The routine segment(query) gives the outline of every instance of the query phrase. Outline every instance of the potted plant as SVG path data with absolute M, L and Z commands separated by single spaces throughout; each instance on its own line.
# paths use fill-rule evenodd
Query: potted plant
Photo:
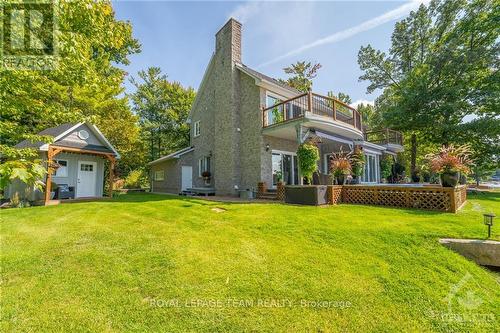
M 451 145 L 449 146 L 444 146 L 436 153 L 427 155 L 426 158 L 429 160 L 432 171 L 440 175 L 442 187 L 455 187 L 458 183 L 460 179 L 460 174 L 466 174 L 470 172 L 469 166 L 472 162 L 470 158 L 470 151 L 468 146 L 456 146 Z
M 384 154 L 380 160 L 380 170 L 381 174 L 382 182 L 387 182 L 387 179 L 391 176 L 393 167 L 394 161 L 393 157 L 387 154 Z
M 58 184 L 54 183 L 56 182 L 51 182 L 51 200 L 56 198 L 56 196 L 58 188 Z
M 364 171 L 365 157 L 362 150 L 362 147 L 358 146 L 356 146 L 353 153 L 352 154 L 351 159 L 352 179 L 353 177 L 352 183 L 355 184 L 359 184 L 361 181 L 361 177 Z
M 210 185 L 211 173 L 209 171 L 205 171 L 203 172 L 202 173 L 202 177 L 204 180 L 206 186 L 209 186 Z
M 338 185 L 343 185 L 346 183 L 347 177 L 351 174 L 352 168 L 350 159 L 351 155 L 350 153 L 344 153 L 342 150 L 338 153 L 333 153 L 330 159 L 330 171 L 333 175 Z
M 300 145 L 297 151 L 297 155 L 301 174 L 304 178 L 305 185 L 297 186 L 289 185 L 285 186 L 285 202 L 287 203 L 309 205 L 322 205 L 327 203 L 328 198 L 327 185 L 307 185 L 312 183 L 312 178 L 318 167 L 319 153 L 317 146 L 312 142 L 308 142 Z
M 308 143 L 304 143 L 299 146 L 297 152 L 298 160 L 301 172 L 304 177 L 305 184 L 310 184 L 312 180 L 312 175 L 318 169 L 317 163 L 319 159 L 319 153 L 318 149 L 314 144 Z

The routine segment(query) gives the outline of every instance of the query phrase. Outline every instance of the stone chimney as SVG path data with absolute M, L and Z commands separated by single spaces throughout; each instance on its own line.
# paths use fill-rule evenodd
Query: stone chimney
M 216 52 L 220 52 L 225 55 L 230 56 L 231 61 L 234 63 L 241 63 L 241 30 L 242 24 L 231 17 L 228 22 L 216 33 Z

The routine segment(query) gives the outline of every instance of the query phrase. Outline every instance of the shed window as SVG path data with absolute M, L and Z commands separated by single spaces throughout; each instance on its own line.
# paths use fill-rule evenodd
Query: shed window
M 54 177 L 66 177 L 68 176 L 68 172 L 67 168 L 68 162 L 67 160 L 55 160 L 54 162 L 59 165 L 54 174 Z
M 159 171 L 155 171 L 154 177 L 155 181 L 163 181 L 164 179 L 164 170 L 157 170 Z

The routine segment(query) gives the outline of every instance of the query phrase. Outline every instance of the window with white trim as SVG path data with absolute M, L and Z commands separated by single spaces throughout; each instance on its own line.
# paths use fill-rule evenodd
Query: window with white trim
M 154 179 L 156 181 L 163 181 L 164 179 L 164 170 L 157 170 L 156 172 L 155 170 Z
M 200 121 L 196 121 L 195 123 L 194 121 L 194 126 L 193 133 L 194 137 L 198 137 L 201 134 Z
M 211 161 L 210 157 L 206 156 L 207 157 L 200 158 L 198 161 L 198 176 L 201 177 L 202 177 L 202 173 L 206 171 L 210 172 L 211 170 Z
M 66 160 L 54 160 L 54 163 L 58 164 L 60 166 L 55 170 L 54 177 L 67 177 L 68 175 L 68 169 L 67 171 L 68 161 Z

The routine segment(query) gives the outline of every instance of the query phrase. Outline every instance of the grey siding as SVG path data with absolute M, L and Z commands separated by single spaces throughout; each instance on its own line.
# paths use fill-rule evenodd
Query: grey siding
M 164 170 L 164 181 L 157 181 L 153 180 L 152 183 L 153 188 L 152 189 L 153 192 L 170 193 L 177 194 L 181 192 L 181 172 L 182 166 L 193 166 L 193 158 L 194 155 L 192 151 L 181 156 L 177 159 L 172 159 L 155 164 L 151 166 L 152 175 L 154 175 L 155 171 Z M 193 186 L 195 186 L 195 178 L 193 174 Z M 193 173 L 197 172 L 194 167 L 193 168 Z
M 105 160 L 99 157 L 91 155 L 80 154 L 60 153 L 53 159 L 58 160 L 64 160 L 68 161 L 68 177 L 57 177 L 53 176 L 52 179 L 56 184 L 67 184 L 75 187 L 75 196 L 77 192 L 76 192 L 78 184 L 77 180 L 78 178 L 78 161 L 85 161 L 96 162 L 97 167 L 96 184 L 96 196 L 101 197 L 103 194 L 104 180 L 104 176 Z
M 52 177 L 52 181 L 57 184 L 66 184 L 75 187 L 75 196 L 78 184 L 77 180 L 78 178 L 78 161 L 87 161 L 96 162 L 96 196 L 99 197 L 103 196 L 103 190 L 105 181 L 104 177 L 105 159 L 95 156 L 82 154 L 60 153 L 53 159 L 58 160 L 64 160 L 68 162 L 67 167 L 68 172 L 66 177 Z M 15 181 L 6 189 L 6 198 L 12 198 L 15 192 L 18 192 L 20 197 L 24 198 L 26 191 L 26 185 L 19 181 Z M 31 191 L 30 195 L 26 196 L 30 200 L 39 200 L 43 199 L 43 193 L 39 191 Z M 41 153 L 41 157 L 44 162 L 46 161 L 46 153 Z
M 95 135 L 91 129 L 85 124 L 83 124 L 59 140 L 54 144 L 56 144 L 61 141 L 66 142 L 73 142 L 78 144 L 76 145 L 82 145 L 86 144 L 100 146 L 105 147 L 105 143 L 101 142 Z M 85 130 L 89 133 L 89 137 L 87 140 L 83 140 L 79 138 L 78 133 L 81 130 Z

